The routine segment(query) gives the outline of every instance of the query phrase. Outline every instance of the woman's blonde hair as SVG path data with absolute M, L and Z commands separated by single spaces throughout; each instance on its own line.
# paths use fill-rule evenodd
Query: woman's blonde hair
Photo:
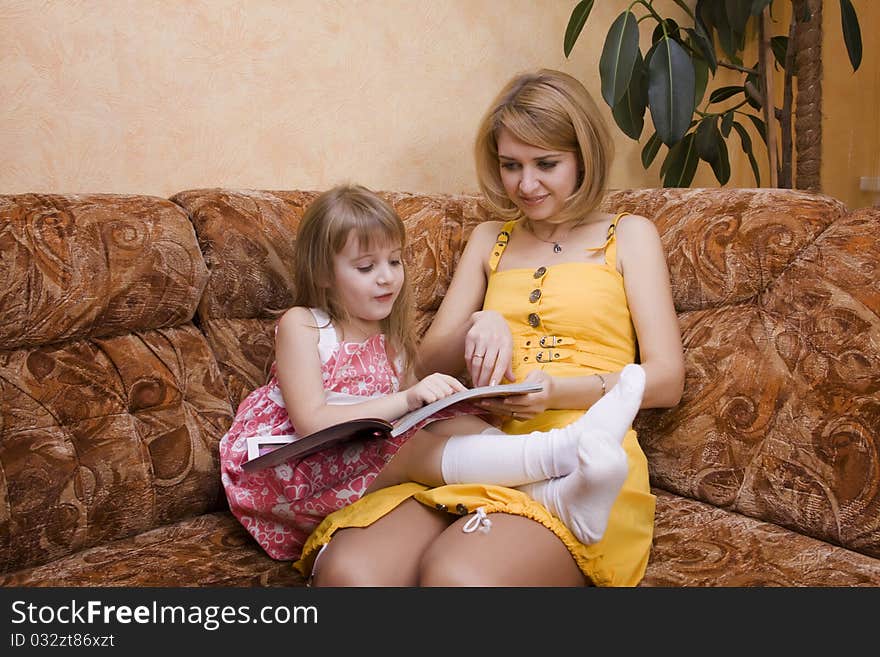
M 406 244 L 406 230 L 403 222 L 391 205 L 366 187 L 353 184 L 342 184 L 334 187 L 318 196 L 307 208 L 299 225 L 294 250 L 294 292 L 293 305 L 318 308 L 325 311 L 331 319 L 338 322 L 348 320 L 348 313 L 340 303 L 337 295 L 333 261 L 335 255 L 342 251 L 352 233 L 363 248 L 378 245 L 399 244 L 402 250 Z M 412 308 L 408 273 L 404 263 L 404 283 L 389 316 L 381 321 L 381 329 L 387 339 L 392 363 L 396 361 L 402 355 L 405 369 L 412 366 L 415 353 L 415 339 L 412 329 Z
M 494 100 L 479 126 L 475 142 L 475 156 L 477 177 L 482 192 L 498 214 L 508 219 L 520 218 L 521 214 L 505 191 L 501 177 L 497 141 L 498 132 L 503 127 L 523 142 L 545 149 L 573 152 L 577 155 L 580 175 L 576 189 L 568 199 L 560 216 L 564 221 L 581 219 L 597 207 L 605 190 L 613 152 L 613 145 L 609 131 L 592 96 L 577 79 L 559 71 L 543 69 L 519 74 L 509 81 Z

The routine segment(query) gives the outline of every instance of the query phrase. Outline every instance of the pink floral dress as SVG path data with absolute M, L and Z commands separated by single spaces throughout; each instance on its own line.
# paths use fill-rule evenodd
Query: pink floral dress
M 274 362 L 267 384 L 255 390 L 241 402 L 232 425 L 220 442 L 221 480 L 232 512 L 270 557 L 280 560 L 298 560 L 304 541 L 325 516 L 359 499 L 383 467 L 412 435 L 430 420 L 426 420 L 397 438 L 375 438 L 353 441 L 269 468 L 249 473 L 243 471 L 241 465 L 248 460 L 247 438 L 253 436 L 296 436 L 279 389 Z M 322 375 L 328 403 L 352 403 L 398 392 L 399 381 L 386 352 L 384 335 L 379 334 L 362 343 L 339 342 L 334 328 L 325 313 L 312 308 L 319 330 L 319 352 L 322 364 Z M 475 412 L 461 407 L 452 412 L 449 408 L 430 419 Z

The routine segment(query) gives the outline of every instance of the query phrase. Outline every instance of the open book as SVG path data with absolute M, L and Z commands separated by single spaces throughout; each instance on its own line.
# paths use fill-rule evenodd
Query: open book
M 301 437 L 278 436 L 248 437 L 248 461 L 241 466 L 244 471 L 250 472 L 280 464 L 293 457 L 302 457 L 335 444 L 356 439 L 387 436 L 396 437 L 441 410 L 459 402 L 488 397 L 502 397 L 541 391 L 541 383 L 514 383 L 491 386 L 484 386 L 461 391 L 410 412 L 391 422 L 377 418 L 363 418 L 351 420 L 327 427 L 309 435 Z

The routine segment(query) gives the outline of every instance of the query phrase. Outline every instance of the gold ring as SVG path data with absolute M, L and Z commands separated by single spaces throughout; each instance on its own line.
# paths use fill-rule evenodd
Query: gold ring
M 475 354 L 471 357 L 474 358 L 480 358 L 480 359 L 484 358 L 484 354 Z

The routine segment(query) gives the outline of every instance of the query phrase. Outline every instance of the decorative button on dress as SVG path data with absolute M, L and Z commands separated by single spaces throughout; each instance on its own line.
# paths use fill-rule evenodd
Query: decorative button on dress
M 521 381 L 530 370 L 539 368 L 554 376 L 580 376 L 618 371 L 636 359 L 636 339 L 621 275 L 616 268 L 616 226 L 622 215 L 614 217 L 606 242 L 595 250 L 604 250 L 604 263 L 569 262 L 532 268 L 496 269 L 517 222 L 506 223 L 489 257 L 490 274 L 483 308 L 501 312 L 513 333 L 515 381 Z M 473 512 L 482 506 L 486 513 L 502 512 L 528 517 L 546 526 L 560 538 L 590 582 L 600 586 L 633 586 L 641 580 L 646 569 L 653 535 L 655 500 L 649 489 L 647 462 L 634 433 L 630 428 L 622 443 L 630 464 L 627 479 L 612 509 L 604 539 L 592 545 L 582 545 L 555 515 L 520 491 L 493 485 L 449 485 L 431 489 L 412 483 L 373 492 L 349 507 L 328 517 L 312 534 L 303 549 L 303 558 L 295 565 L 304 575 L 309 573 L 316 552 L 340 526 L 366 526 L 411 496 L 432 508 L 442 508 L 459 514 Z M 508 433 L 521 434 L 568 425 L 582 415 L 584 410 L 549 410 L 527 421 L 507 421 L 501 428 Z

